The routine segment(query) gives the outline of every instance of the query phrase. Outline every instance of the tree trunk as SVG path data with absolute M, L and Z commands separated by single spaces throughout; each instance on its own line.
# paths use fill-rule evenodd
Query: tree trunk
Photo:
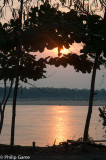
M 88 112 L 85 125 L 84 133 L 83 140 L 86 141 L 88 140 L 88 136 L 90 121 L 92 112 L 93 104 L 94 93 L 95 81 L 96 75 L 97 65 L 98 59 L 98 55 L 96 54 L 94 65 L 92 74 L 91 85 L 90 94 L 89 101 L 89 105 Z
M 105 8 L 104 19 L 106 22 L 106 6 Z
M 13 102 L 12 116 L 11 131 L 11 136 L 10 145 L 13 146 L 14 145 L 14 141 L 15 129 L 15 124 L 16 110 L 16 104 L 17 96 L 18 88 L 19 78 L 18 71 L 19 61 L 18 59 L 17 66 L 17 77 L 16 78 L 14 91 Z M 19 14 L 20 26 L 22 29 L 22 19 L 23 5 L 23 0 L 21 0 L 20 3 L 20 9 Z M 18 54 L 18 50 L 20 54 L 20 46 L 18 46 L 17 51 Z
M 23 6 L 23 0 L 21 0 L 20 3 L 20 8 L 19 15 L 20 25 L 22 28 L 22 18 Z
M 13 80 L 11 80 L 11 82 L 9 90 L 7 97 L 6 96 L 5 94 L 5 98 L 6 97 L 4 100 L 3 103 L 0 104 L 1 106 L 0 105 L 1 109 L 0 114 L 1 114 L 0 127 L 0 135 L 2 130 L 4 119 L 4 114 L 6 105 L 11 93 L 13 82 Z M 6 85 L 5 86 L 6 88 Z M 3 106 L 3 107 L 2 108 L 2 106 Z
M 13 100 L 13 104 L 12 113 L 12 117 L 11 130 L 11 142 L 10 143 L 12 147 L 14 144 L 14 140 L 15 128 L 15 124 L 16 110 L 16 102 L 17 98 L 18 86 L 19 79 L 17 76 L 15 83 L 14 93 Z

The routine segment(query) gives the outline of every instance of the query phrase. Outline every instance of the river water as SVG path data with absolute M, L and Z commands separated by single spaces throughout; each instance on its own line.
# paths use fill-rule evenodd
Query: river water
M 36 142 L 36 145 L 39 146 L 53 145 L 56 140 L 56 144 L 60 144 L 58 143 L 68 139 L 72 139 L 75 140 L 83 136 L 83 132 L 88 108 L 87 106 L 67 106 L 61 105 L 63 106 L 55 105 L 17 105 L 16 125 L 15 134 L 15 144 L 18 145 L 26 145 L 31 146 L 33 141 Z M 90 128 L 89 136 L 96 140 L 106 139 L 105 138 L 105 130 L 103 129 L 102 122 L 99 122 L 99 115 L 98 106 L 94 106 L 93 108 L 93 112 L 91 121 Z M 4 144 L 8 144 L 10 143 L 11 123 L 11 114 L 12 106 L 8 105 L 6 109 L 4 126 L 2 131 L 2 135 L 0 135 L 0 143 Z

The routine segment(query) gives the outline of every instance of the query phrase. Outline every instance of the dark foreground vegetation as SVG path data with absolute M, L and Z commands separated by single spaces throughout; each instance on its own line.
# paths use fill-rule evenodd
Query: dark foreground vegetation
M 26 88 L 22 88 L 22 89 L 20 88 L 18 92 L 18 98 L 21 99 L 57 99 L 57 96 L 59 100 L 63 99 L 62 100 L 66 99 L 73 100 L 88 100 L 89 98 L 90 91 L 86 89 L 75 89 L 59 88 L 28 88 L 30 89 Z M 97 100 L 106 100 L 106 90 L 102 89 L 100 90 L 95 90 L 95 95 L 94 99 Z M 3 92 L 3 88 L 0 87 L 0 99 L 2 98 Z M 12 92 L 10 96 L 10 99 L 12 99 L 13 95 L 13 89 Z
M 15 146 L 13 147 L 9 145 L 4 145 L 0 144 L 0 152 L 2 155 L 9 154 L 17 155 L 21 154 L 25 155 L 42 154 L 63 154 L 67 153 L 69 154 L 84 153 L 106 153 L 106 146 L 100 144 L 90 143 L 89 143 L 85 145 L 82 143 L 76 143 L 68 144 L 68 146 L 66 142 L 64 142 L 57 145 L 42 147 L 36 147 L 34 148 L 30 146 Z

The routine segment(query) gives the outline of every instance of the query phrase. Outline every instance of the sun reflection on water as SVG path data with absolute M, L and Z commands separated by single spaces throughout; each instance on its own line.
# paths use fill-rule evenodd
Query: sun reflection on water
M 54 128 L 51 136 L 55 138 L 53 139 L 56 139 L 56 144 L 60 144 L 58 143 L 65 141 L 70 137 L 72 137 L 70 136 L 74 134 L 73 133 L 74 129 L 72 124 L 71 126 L 71 120 L 72 122 L 74 121 L 69 119 L 72 117 L 68 115 L 68 110 L 65 110 L 64 106 L 56 106 L 55 109 L 51 108 L 53 112 L 54 117 L 52 117 L 53 127 Z M 67 108 L 70 106 L 66 106 Z M 72 118 L 73 120 L 73 115 Z
M 32 145 L 33 140 L 37 144 L 35 145 L 40 146 L 53 145 L 56 139 L 56 144 L 60 144 L 59 143 L 67 140 L 68 139 L 74 140 L 79 138 L 84 135 L 83 134 L 84 126 L 86 118 L 87 108 L 89 107 L 85 106 L 68 106 L 62 105 L 64 106 L 56 105 L 21 105 L 17 107 L 16 125 L 15 132 L 15 144 L 18 145 Z M 7 105 L 6 112 L 6 117 L 4 125 L 2 134 L 0 137 L 0 142 L 4 144 L 9 144 L 10 142 L 11 121 L 11 107 Z M 94 107 L 95 114 L 92 115 L 93 121 L 91 121 L 90 134 L 90 136 L 94 137 L 95 140 L 96 138 L 101 139 L 104 137 L 101 138 L 102 134 L 102 125 L 99 125 L 97 132 L 97 136 L 95 138 L 95 125 L 98 121 L 99 111 L 98 112 L 98 107 Z

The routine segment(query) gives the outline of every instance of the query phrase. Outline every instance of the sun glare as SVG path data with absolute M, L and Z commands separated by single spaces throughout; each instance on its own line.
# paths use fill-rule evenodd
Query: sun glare
M 68 51 L 67 50 L 63 45 L 63 49 L 60 50 L 60 53 L 64 54 Z

